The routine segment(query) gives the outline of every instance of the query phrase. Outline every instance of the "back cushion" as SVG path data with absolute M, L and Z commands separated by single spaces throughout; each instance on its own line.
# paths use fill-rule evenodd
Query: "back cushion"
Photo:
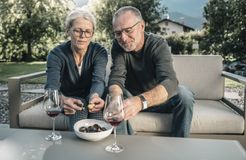
M 179 83 L 187 86 L 194 92 L 196 100 L 197 99 L 208 99 L 217 100 L 222 98 L 224 90 L 223 89 L 224 83 L 224 79 L 221 75 L 223 67 L 222 64 L 222 57 L 217 55 L 173 55 L 173 60 L 174 68 L 176 72 Z

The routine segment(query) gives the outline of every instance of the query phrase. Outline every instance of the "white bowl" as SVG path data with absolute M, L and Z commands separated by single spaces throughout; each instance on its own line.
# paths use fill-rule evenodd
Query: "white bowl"
M 83 139 L 90 141 L 98 141 L 103 139 L 107 137 L 112 133 L 113 127 L 109 124 L 104 121 L 93 119 L 84 119 L 79 121 L 74 124 L 74 131 L 77 136 Z M 84 127 L 93 126 L 94 124 L 98 124 L 99 126 L 107 128 L 106 129 L 106 131 L 95 132 L 91 133 L 81 132 L 80 133 L 79 128 Z

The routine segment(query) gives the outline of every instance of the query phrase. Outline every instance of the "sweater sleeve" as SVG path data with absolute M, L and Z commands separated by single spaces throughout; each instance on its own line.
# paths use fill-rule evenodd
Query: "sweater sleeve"
M 115 40 L 112 46 L 111 54 L 112 58 L 112 65 L 110 74 L 109 79 L 108 86 L 115 85 L 117 85 L 121 87 L 122 90 L 125 86 L 126 74 L 127 73 L 123 50 L 121 50 Z
M 54 89 L 60 89 L 61 84 L 60 81 L 60 76 L 62 68 L 62 64 L 61 60 L 54 52 L 58 50 L 53 50 L 48 54 L 47 59 L 47 69 L 46 67 L 47 78 L 45 86 L 45 89 L 49 88 Z
M 100 47 L 94 51 L 96 52 L 93 63 L 92 80 L 92 84 L 90 90 L 89 96 L 88 98 L 94 93 L 98 93 L 100 97 L 103 95 L 105 88 L 105 82 L 106 68 L 108 60 L 108 54 L 105 48 L 101 47 Z
M 178 92 L 178 81 L 176 77 L 176 74 L 173 67 L 173 61 L 172 59 L 170 50 L 169 50 L 167 42 L 163 39 L 160 39 L 153 48 L 153 58 L 155 65 L 156 70 L 155 70 L 158 82 L 160 84 L 164 86 L 168 93 L 168 98 L 169 98 L 177 94 Z

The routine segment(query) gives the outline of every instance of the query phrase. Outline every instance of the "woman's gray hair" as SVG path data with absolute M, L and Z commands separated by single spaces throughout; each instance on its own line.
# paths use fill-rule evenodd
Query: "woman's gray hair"
M 124 13 L 129 11 L 135 15 L 137 19 L 141 21 L 142 20 L 143 20 L 141 13 L 142 12 L 138 11 L 140 10 L 132 6 L 126 6 L 122 7 L 116 11 L 113 17 L 112 21 L 114 24 L 115 19 L 118 18 L 121 14 L 125 14 Z
M 65 22 L 65 27 L 66 31 L 67 31 L 72 27 L 73 23 L 74 20 L 78 18 L 82 18 L 89 21 L 93 24 L 93 31 L 95 30 L 96 26 L 96 20 L 94 16 L 91 12 L 86 9 L 80 8 L 76 8 L 72 10 L 67 16 Z

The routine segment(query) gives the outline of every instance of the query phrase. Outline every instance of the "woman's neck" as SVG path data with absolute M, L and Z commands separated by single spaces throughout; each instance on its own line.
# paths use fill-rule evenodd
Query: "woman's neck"
M 77 66 L 80 66 L 84 56 L 86 52 L 86 50 L 78 49 L 74 48 L 76 47 L 71 46 L 71 47 L 75 61 Z

